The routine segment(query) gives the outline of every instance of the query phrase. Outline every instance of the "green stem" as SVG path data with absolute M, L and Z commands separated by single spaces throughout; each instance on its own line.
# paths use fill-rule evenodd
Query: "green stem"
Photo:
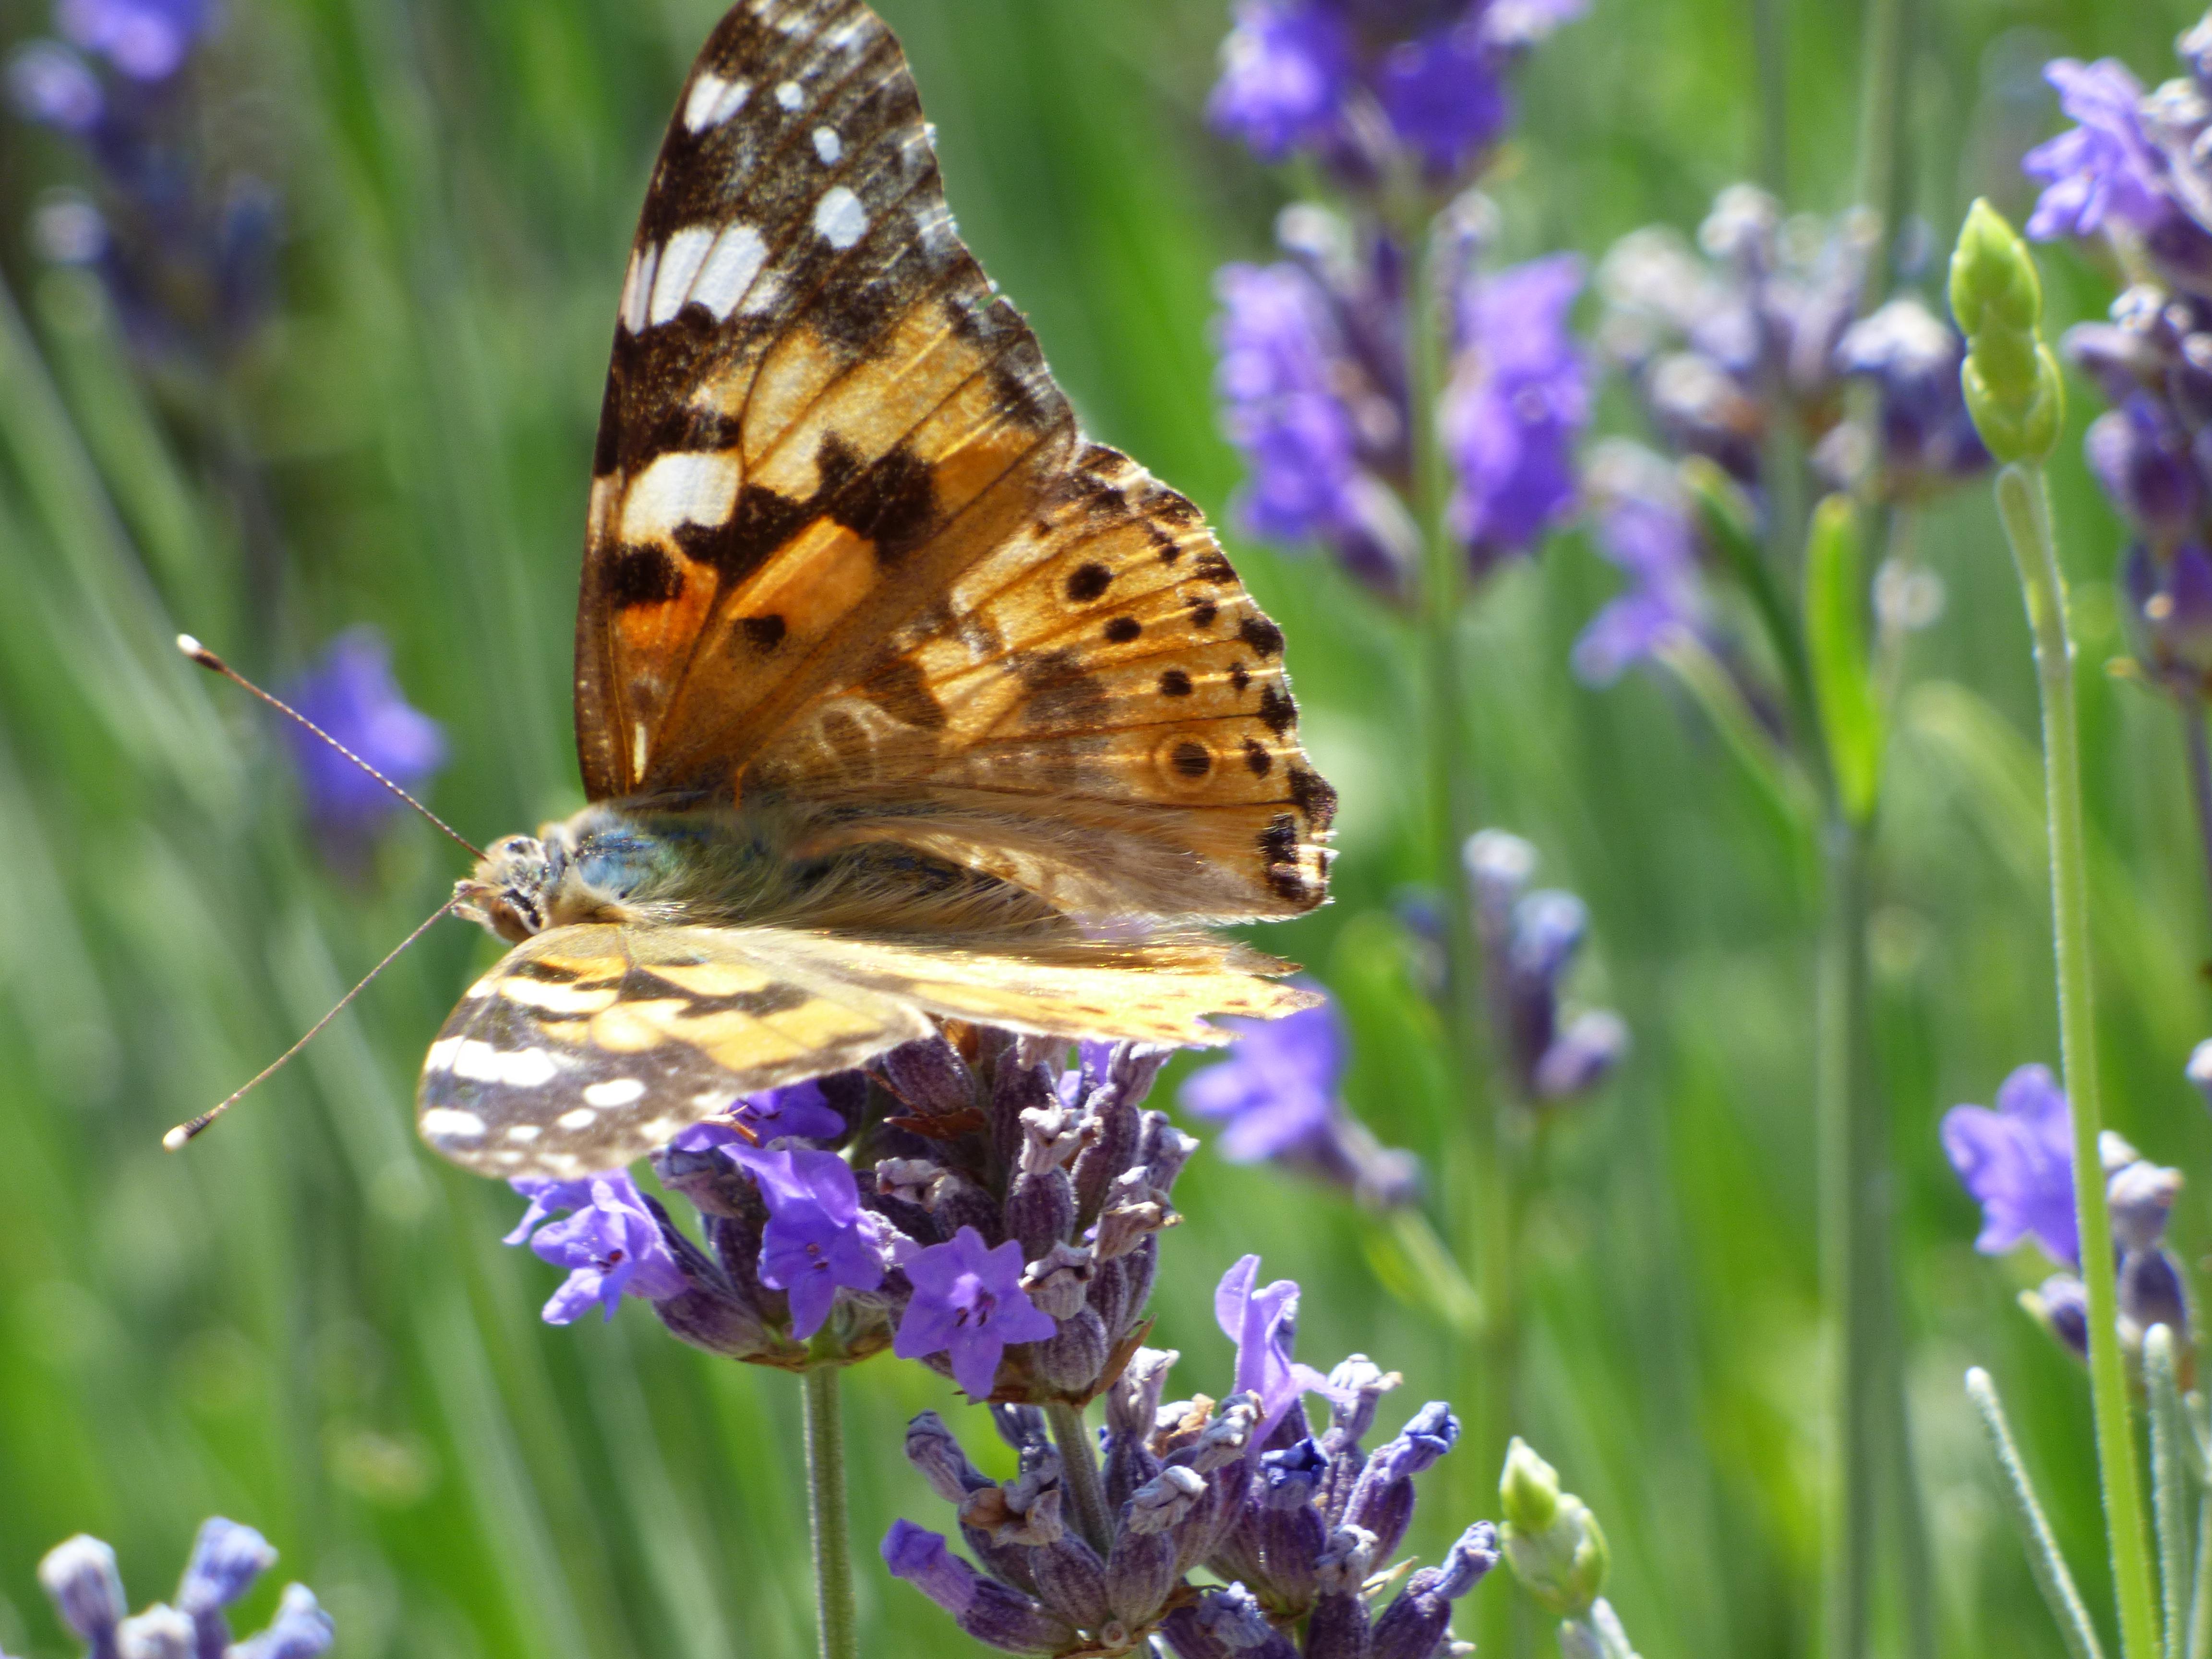
M 1481 1324 L 1462 1334 L 1455 1390 L 1468 1424 L 1469 1443 L 1460 1465 L 1478 1485 L 1462 1493 L 1463 1507 L 1474 1513 L 1486 1473 L 1502 1467 L 1512 1425 L 1516 1357 L 1510 1126 L 1494 1085 L 1483 1002 L 1482 965 L 1463 848 L 1480 825 L 1473 776 L 1466 763 L 1465 694 L 1460 643 L 1468 582 L 1464 557 L 1445 523 L 1449 481 L 1437 415 L 1448 371 L 1448 307 L 1428 224 L 1407 225 L 1407 246 L 1431 249 L 1418 263 L 1415 301 L 1409 313 L 1415 504 L 1423 538 L 1420 592 L 1435 870 L 1446 916 L 1445 1023 L 1458 1097 L 1452 1103 L 1447 1184 L 1460 1230 L 1458 1253 L 1468 1261 Z M 1480 1609 L 1483 1648 L 1494 1654 L 1510 1651 L 1510 1597 L 1490 1597 Z
M 1752 27 L 1759 88 L 1759 148 L 1757 175 L 1759 184 L 1779 200 L 1788 195 L 1788 97 L 1787 37 L 1784 16 L 1784 0 L 1752 0 Z
M 1080 1408 L 1065 1401 L 1054 1401 L 1045 1407 L 1048 1425 L 1062 1460 L 1064 1485 L 1073 1504 L 1077 1529 L 1103 1562 L 1110 1554 L 1115 1531 L 1091 1437 Z
M 2195 1482 L 2189 1470 L 2189 1433 L 2179 1391 L 2172 1330 L 2161 1323 L 2146 1333 L 2143 1356 L 2150 1429 L 2153 1516 L 2159 1560 L 2165 1659 L 2182 1659 L 2190 1614 L 2189 1596 L 2191 1571 L 2188 1504 Z
M 2026 1547 L 2031 1571 L 2059 1627 L 2072 1659 L 2104 1659 L 2092 1624 L 2028 1478 L 1992 1381 L 1986 1370 L 1976 1366 L 1966 1373 L 1966 1391 L 1982 1419 L 1992 1449 L 2006 1477 L 2006 1492 Z
M 2074 1139 L 2074 1181 L 2087 1299 L 2093 1405 L 2109 1544 L 2124 1659 L 2154 1659 L 2159 1650 L 2157 1621 L 2138 1473 L 2118 1328 L 2114 1250 L 2099 1142 L 2102 1125 L 2093 1021 L 2087 860 L 2078 724 L 2063 583 L 2057 560 L 2045 482 L 2039 465 L 2016 462 L 2000 471 L 1996 491 L 1999 511 L 2018 567 L 2033 636 L 2043 716 L 2062 1059 Z
M 2212 1659 L 2212 1492 L 2199 1499 L 2197 1519 L 2197 1540 L 2191 1588 L 2185 1659 Z
M 1817 992 L 1815 1110 L 1820 1140 L 1823 1280 L 1832 1336 L 1827 1497 L 1830 1510 L 1824 1560 L 1825 1652 L 1833 1659 L 1857 1659 L 1865 1651 L 1873 1580 L 1882 1371 L 1886 1210 L 1879 1176 L 1881 1123 L 1875 1091 L 1867 1087 L 1867 848 L 1864 833 L 1835 812 L 1823 828 L 1826 909 Z
M 805 1407 L 805 1443 L 808 1481 L 810 1534 L 815 1583 L 820 1659 L 859 1659 L 860 1651 L 847 1498 L 844 1452 L 839 1404 L 839 1366 L 817 1364 L 801 1374 Z

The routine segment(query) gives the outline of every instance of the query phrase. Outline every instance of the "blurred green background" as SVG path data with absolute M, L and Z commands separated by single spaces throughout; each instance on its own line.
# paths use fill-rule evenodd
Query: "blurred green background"
M 97 287 L 43 264 L 26 232 L 33 204 L 82 166 L 68 147 L 17 121 L 0 131 L 0 1643 L 10 1654 L 68 1651 L 32 1574 L 58 1538 L 91 1529 L 118 1546 L 135 1601 L 165 1595 L 197 1521 L 217 1510 L 262 1528 L 327 1601 L 348 1658 L 710 1659 L 811 1651 L 796 1390 L 791 1377 L 710 1360 L 668 1340 L 635 1304 L 611 1324 L 546 1328 L 536 1311 L 556 1278 L 502 1247 L 518 1203 L 441 1164 L 412 1137 L 410 1087 L 422 1047 L 490 942 L 458 924 L 437 929 L 326 1036 L 188 1157 L 165 1156 L 161 1131 L 234 1086 L 327 1006 L 446 892 L 453 849 L 412 822 L 352 881 L 327 874 L 299 826 L 293 787 L 269 721 L 243 696 L 196 674 L 168 641 L 179 627 L 281 679 L 332 632 L 380 625 L 411 699 L 446 724 L 453 760 L 433 804 L 475 838 L 524 828 L 580 804 L 570 750 L 569 639 L 589 452 L 615 298 L 645 173 L 713 0 L 234 0 L 201 72 L 200 136 L 280 186 L 283 309 L 222 382 L 151 382 L 134 369 Z M 1491 820 L 1534 839 L 1546 880 L 1579 890 L 1595 938 L 1577 990 L 1630 1021 L 1638 1048 L 1615 1083 L 1553 1138 L 1533 1221 L 1527 1434 L 1599 1511 L 1616 1560 L 1611 1592 L 1646 1659 L 1808 1653 L 1814 1643 L 1820 1343 L 1811 1127 L 1809 855 L 1664 684 L 1577 685 L 1567 647 L 1616 580 L 1577 535 L 1481 597 L 1472 714 Z M 1925 526 L 1924 548 L 1948 586 L 1937 626 L 1916 638 L 1880 842 L 1879 1036 L 1895 1115 L 1899 1230 L 1917 1444 L 1934 1522 L 1946 1652 L 2057 1655 L 1959 1382 L 1986 1364 L 2006 1394 L 2093 1605 L 2104 1604 L 2085 1381 L 2012 1304 L 2039 1273 L 1974 1255 L 1976 1218 L 1934 1135 L 1942 1109 L 1981 1100 L 2013 1065 L 2056 1057 L 2033 700 L 2021 607 L 1984 491 L 1963 492 Z M 1218 262 L 1262 256 L 1280 180 L 1203 128 L 1200 112 L 1224 23 L 1219 0 L 888 0 L 939 130 L 950 191 L 980 258 L 1029 313 L 1090 426 L 1219 513 L 1237 480 L 1207 384 L 1210 273 Z M 1502 255 L 1599 252 L 1638 224 L 1692 226 L 1720 185 L 1751 173 L 1763 102 L 1779 96 L 1790 205 L 1832 210 L 1850 189 L 1856 7 L 1786 0 L 1787 83 L 1761 93 L 1746 0 L 1598 0 L 1522 80 L 1524 119 L 1496 188 Z M 1408 635 L 1329 568 L 1229 539 L 1240 568 L 1290 638 L 1306 732 L 1340 788 L 1342 854 L 1334 907 L 1267 941 L 1310 964 L 1344 997 L 1358 1035 L 1352 1092 L 1384 1138 L 1434 1157 L 1450 1135 L 1430 1018 L 1408 980 L 1390 900 L 1427 867 L 1420 782 L 1404 760 L 1415 690 Z M 2211 940 L 2170 708 L 2125 684 L 2085 675 L 2107 1110 L 2152 1158 L 2211 1172 L 2212 1131 L 2180 1068 L 2212 1024 Z M 1228 1387 L 1210 1292 L 1237 1255 L 1304 1282 L 1302 1353 L 1322 1365 L 1360 1349 L 1403 1371 L 1394 1422 L 1447 1387 L 1448 1343 L 1419 1309 L 1379 1292 L 1367 1223 L 1349 1203 L 1200 1155 L 1168 1241 L 1155 1340 L 1184 1352 L 1182 1392 Z M 1911 75 L 1913 203 L 1946 246 L 1965 204 L 1984 191 L 2017 215 L 2027 198 L 2014 163 L 2056 113 L 2034 74 L 2045 57 L 2115 53 L 2154 81 L 2192 18 L 2176 0 L 1922 0 Z M 982 1455 L 981 1413 L 916 1367 L 876 1362 L 846 1389 L 864 1547 L 899 1513 L 941 1525 L 943 1511 L 898 1454 L 912 1412 L 941 1409 Z M 2110 574 L 2118 533 L 2069 442 L 2057 472 L 2080 640 L 2092 667 L 2122 650 Z M 864 1560 L 868 1650 L 922 1656 L 972 1651 L 950 1622 Z M 1443 1541 L 1493 1506 L 1495 1471 L 1447 1461 L 1429 1486 L 1411 1547 L 1433 1559 Z M 2045 258 L 2057 322 L 2100 313 L 2110 276 L 2066 251 Z M 44 0 L 0 3 L 0 46 L 47 31 Z M 2178 1243 L 2203 1252 L 2212 1180 L 2184 1195 Z

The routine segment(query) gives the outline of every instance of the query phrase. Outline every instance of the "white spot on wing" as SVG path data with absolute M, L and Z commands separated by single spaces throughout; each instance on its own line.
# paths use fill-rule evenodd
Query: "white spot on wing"
M 508 1127 L 505 1133 L 507 1139 L 526 1145 L 534 1141 L 542 1134 L 542 1127 L 534 1124 L 519 1123 Z
M 635 543 L 671 535 L 677 527 L 686 523 L 713 526 L 726 522 L 733 508 L 741 477 L 740 464 L 734 452 L 674 451 L 658 455 L 627 487 L 622 511 L 621 531 L 623 540 Z
M 694 1095 L 691 1103 L 696 1107 L 713 1111 L 719 1111 L 735 1103 L 733 1096 L 726 1090 L 719 1091 L 708 1090 Z
M 719 320 L 726 321 L 760 271 L 767 255 L 766 245 L 757 228 L 744 223 L 732 223 L 722 229 L 691 286 L 690 299 L 704 307 Z
M 463 1038 L 453 1058 L 451 1068 L 454 1075 L 467 1079 L 526 1088 L 539 1087 L 552 1079 L 557 1070 L 555 1060 L 541 1048 L 505 1052 L 479 1040 Z
M 683 118 L 688 130 L 695 134 L 725 123 L 743 107 L 751 90 L 751 82 L 743 80 L 730 82 L 711 73 L 705 73 L 695 82 L 686 100 Z
M 643 721 L 634 722 L 633 733 L 633 775 L 641 780 L 646 775 L 647 757 L 649 751 L 649 732 Z
M 646 1091 L 646 1085 L 641 1080 L 633 1078 L 622 1078 L 586 1085 L 581 1091 L 583 1099 L 591 1106 L 601 1108 L 614 1108 L 629 1104 L 642 1097 Z
M 744 298 L 740 309 L 744 314 L 752 315 L 764 313 L 773 309 L 781 299 L 784 281 L 781 272 L 773 269 L 765 272 L 753 285 Z
M 654 326 L 674 319 L 690 296 L 693 283 L 715 240 L 714 227 L 695 224 L 678 230 L 670 237 L 659 259 L 652 286 L 647 321 Z
M 815 128 L 811 135 L 811 140 L 817 156 L 824 165 L 833 165 L 842 159 L 843 149 L 842 141 L 837 133 L 827 126 Z
M 491 994 L 499 988 L 496 976 L 489 975 L 471 985 L 464 994 L 466 1000 L 478 1000 Z
M 848 249 L 857 243 L 868 228 L 868 216 L 857 195 L 847 186 L 837 185 L 824 193 L 817 204 L 813 220 L 815 228 L 836 249 Z
M 785 111 L 795 111 L 800 107 L 805 100 L 803 90 L 795 81 L 787 81 L 781 83 L 775 89 L 775 96 L 778 103 Z
M 595 1121 L 597 1113 L 588 1107 L 579 1107 L 562 1114 L 555 1120 L 556 1126 L 566 1130 L 579 1131 L 589 1127 Z
M 655 279 L 655 270 L 660 255 L 658 244 L 634 249 L 623 290 L 620 313 L 622 324 L 633 335 L 645 328 L 647 301 Z
M 432 1043 L 426 1056 L 424 1068 L 427 1073 L 441 1073 L 452 1070 L 456 1056 L 465 1040 L 459 1036 L 438 1039 Z
M 483 1136 L 486 1127 L 483 1119 L 476 1113 L 449 1108 L 433 1108 L 423 1111 L 419 1121 L 420 1130 L 427 1137 L 436 1139 L 475 1139 Z

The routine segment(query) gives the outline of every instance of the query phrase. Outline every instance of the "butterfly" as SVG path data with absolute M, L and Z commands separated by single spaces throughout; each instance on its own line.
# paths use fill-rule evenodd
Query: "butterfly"
M 463 997 L 426 1057 L 418 1127 L 438 1152 L 488 1176 L 571 1177 L 626 1164 L 747 1094 L 848 1067 L 959 1020 L 1048 1036 L 1220 1043 L 1206 1014 L 1280 1017 L 1314 1000 L 1277 979 L 1290 965 L 1200 931 L 1212 923 L 1296 916 L 1325 901 L 1334 793 L 1300 748 L 1280 630 L 1253 603 L 1194 506 L 1118 451 L 1085 439 L 1030 330 L 959 240 L 908 62 L 889 28 L 859 0 L 742 0 L 719 22 L 686 80 L 660 151 L 624 276 L 593 463 L 576 636 L 574 724 L 588 807 L 567 821 L 496 842 L 457 891 L 456 908 L 514 947 Z

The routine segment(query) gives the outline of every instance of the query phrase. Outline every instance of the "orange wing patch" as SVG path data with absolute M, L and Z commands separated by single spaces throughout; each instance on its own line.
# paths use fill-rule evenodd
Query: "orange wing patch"
M 1296 914 L 1323 902 L 1334 794 L 1298 748 L 1279 631 L 1254 606 L 1194 507 L 1113 449 L 1085 444 L 1025 324 L 988 281 L 953 232 L 919 101 L 896 40 L 859 0 L 746 0 L 723 20 L 695 67 L 665 139 L 625 279 L 598 451 L 578 631 L 579 752 L 591 797 L 771 791 L 853 809 L 862 837 L 905 839 L 1076 902 L 1085 915 L 1224 919 Z

